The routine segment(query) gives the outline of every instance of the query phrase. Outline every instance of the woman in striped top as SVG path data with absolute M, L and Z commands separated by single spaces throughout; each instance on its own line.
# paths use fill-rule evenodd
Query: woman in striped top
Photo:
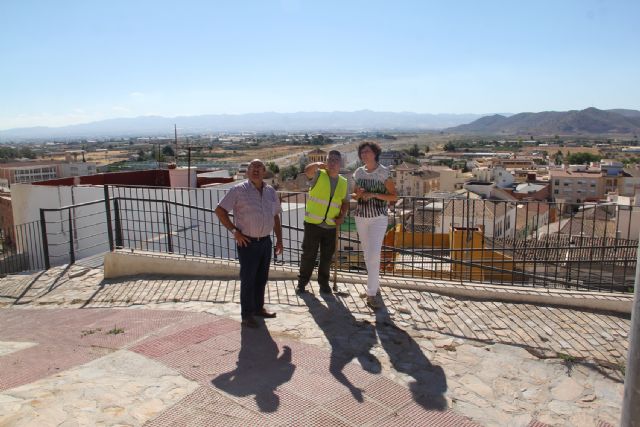
M 354 171 L 355 191 L 351 196 L 358 201 L 354 214 L 357 230 L 363 250 L 368 277 L 366 299 L 369 306 L 374 309 L 379 307 L 375 297 L 379 289 L 380 256 L 382 244 L 388 223 L 388 215 L 387 210 L 388 204 L 397 201 L 397 195 L 393 181 L 390 176 L 390 170 L 379 163 L 379 158 L 382 150 L 376 142 L 364 141 L 358 146 L 358 156 L 364 165 Z

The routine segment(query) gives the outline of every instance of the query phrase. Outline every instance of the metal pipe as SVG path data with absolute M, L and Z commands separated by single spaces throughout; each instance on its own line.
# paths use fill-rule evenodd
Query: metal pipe
M 635 280 L 634 287 L 634 301 L 631 322 L 631 328 L 629 334 L 629 343 L 625 375 L 623 405 L 620 427 L 636 427 L 640 426 L 640 244 L 637 253 L 637 259 Z

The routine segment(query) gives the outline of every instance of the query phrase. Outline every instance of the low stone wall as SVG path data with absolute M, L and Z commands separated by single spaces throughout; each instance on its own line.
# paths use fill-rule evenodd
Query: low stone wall
M 449 282 L 415 278 L 383 277 L 380 285 L 387 287 L 428 292 L 460 298 L 557 306 L 588 310 L 631 314 L 633 302 L 633 294 L 604 293 L 600 292 L 585 292 L 555 289 L 489 285 L 474 283 Z M 117 251 L 105 254 L 104 275 L 106 279 L 147 274 L 187 277 L 207 277 L 216 279 L 239 280 L 239 264 L 232 260 L 225 260 L 143 252 L 133 252 Z M 297 269 L 289 266 L 272 266 L 270 273 L 270 280 L 297 280 Z M 338 273 L 337 278 L 338 283 L 366 283 L 366 276 L 348 273 Z

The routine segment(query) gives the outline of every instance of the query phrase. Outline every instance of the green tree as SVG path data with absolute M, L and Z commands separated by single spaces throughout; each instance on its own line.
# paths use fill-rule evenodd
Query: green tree
M 175 152 L 172 146 L 170 145 L 165 145 L 162 150 L 162 154 L 166 156 L 170 156 L 175 157 Z
M 564 158 L 563 159 L 563 154 L 561 150 L 558 150 L 554 156 L 554 163 L 555 165 L 559 165 L 563 164 Z
M 452 142 L 451 141 L 444 145 L 444 150 L 448 152 L 452 152 L 456 151 L 456 145 Z
M 414 164 L 418 165 L 419 164 L 419 160 L 412 156 L 408 156 L 403 159 L 406 163 Z
M 297 166 L 295 165 L 291 165 L 281 170 L 281 176 L 282 180 L 285 180 L 289 178 L 294 178 L 298 176 L 299 170 Z
M 567 161 L 571 164 L 587 164 L 591 162 L 596 162 L 601 160 L 601 156 L 595 155 L 591 153 L 585 152 L 579 152 L 577 153 L 572 153 L 567 157 Z
M 35 159 L 36 157 L 36 155 L 30 148 L 26 147 L 21 147 L 19 151 L 19 157 L 27 158 L 31 159 Z
M 419 157 L 420 155 L 420 151 L 417 144 L 414 144 L 413 146 L 409 148 L 404 150 L 406 153 L 413 157 Z
M 5 159 L 11 159 L 16 158 L 17 154 L 16 150 L 10 147 L 0 147 L 0 158 Z
M 276 174 L 280 172 L 280 169 L 278 165 L 274 162 L 268 162 L 267 165 L 267 169 L 273 173 L 274 174 Z
M 312 137 L 311 141 L 311 145 L 324 145 L 332 143 L 333 141 L 332 139 L 323 135 L 316 135 Z

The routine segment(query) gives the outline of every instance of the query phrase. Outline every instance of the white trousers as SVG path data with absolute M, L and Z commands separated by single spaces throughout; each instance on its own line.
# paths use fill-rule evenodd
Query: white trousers
M 358 233 L 362 248 L 366 266 L 368 278 L 367 283 L 367 296 L 375 296 L 379 289 L 380 285 L 380 271 L 381 249 L 388 222 L 388 217 L 384 215 L 380 216 L 368 218 L 362 217 L 355 217 L 356 228 Z

